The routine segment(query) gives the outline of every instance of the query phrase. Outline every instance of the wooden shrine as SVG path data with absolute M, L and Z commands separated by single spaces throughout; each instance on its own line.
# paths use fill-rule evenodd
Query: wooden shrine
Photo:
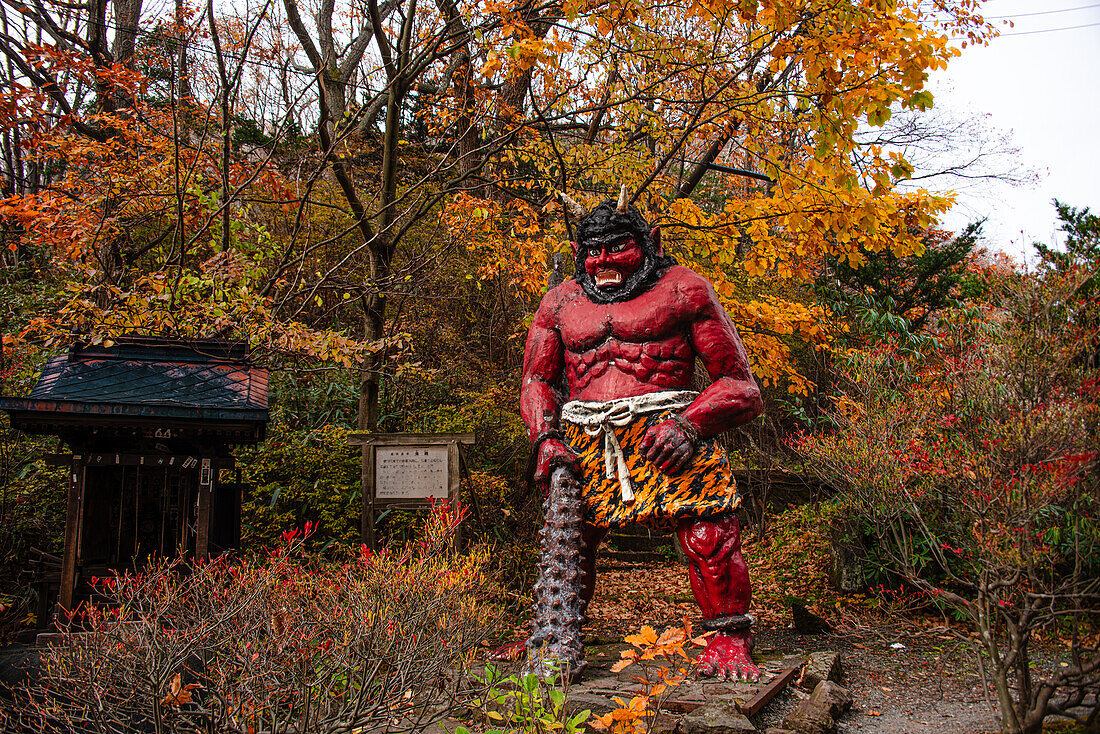
M 10 413 L 12 427 L 29 433 L 56 435 L 69 451 L 48 456 L 49 462 L 69 467 L 66 526 L 57 603 L 64 610 L 89 594 L 88 579 L 140 566 L 152 556 L 173 557 L 180 553 L 203 558 L 239 545 L 242 486 L 233 480 L 231 447 L 263 440 L 268 416 L 268 371 L 249 364 L 246 344 L 210 340 L 185 342 L 154 338 L 124 338 L 109 346 L 75 345 L 67 355 L 49 359 L 34 389 L 25 398 L 0 397 L 0 408 Z

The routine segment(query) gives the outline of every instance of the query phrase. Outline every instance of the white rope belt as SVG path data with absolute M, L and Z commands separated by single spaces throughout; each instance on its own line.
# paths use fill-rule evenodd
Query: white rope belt
M 684 408 L 698 396 L 694 391 L 664 391 L 606 401 L 570 401 L 561 408 L 561 419 L 580 427 L 590 436 L 603 435 L 605 474 L 607 479 L 617 478 L 620 485 L 623 502 L 630 504 L 635 499 L 625 458 L 614 429 L 628 425 L 641 415 Z

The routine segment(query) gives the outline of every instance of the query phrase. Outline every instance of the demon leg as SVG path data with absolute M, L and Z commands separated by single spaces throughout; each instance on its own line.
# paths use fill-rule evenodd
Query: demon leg
M 761 673 L 750 657 L 753 640 L 751 629 L 752 617 L 748 615 L 751 597 L 747 566 L 742 556 L 739 523 L 735 513 L 712 518 L 689 518 L 681 521 L 677 532 L 683 549 L 689 560 L 689 578 L 693 592 L 702 612 L 704 629 L 716 632 L 710 639 L 706 648 L 696 661 L 697 673 L 706 676 L 716 676 L 756 681 Z
M 598 547 L 609 531 L 608 529 L 586 524 L 582 532 L 581 567 L 581 591 L 582 613 L 586 612 L 589 604 L 594 595 L 596 576 L 596 555 Z

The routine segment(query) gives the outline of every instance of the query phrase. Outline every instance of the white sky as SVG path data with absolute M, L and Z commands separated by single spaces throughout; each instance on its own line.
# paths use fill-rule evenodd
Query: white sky
M 1006 17 L 1013 19 L 1015 27 L 1000 26 L 1002 34 L 986 47 L 969 47 L 945 69 L 930 79 L 936 107 L 977 119 L 984 116 L 989 125 L 1010 135 L 1022 165 L 1038 173 L 1036 180 L 1016 187 L 995 183 L 980 187 L 985 191 L 960 193 L 959 202 L 944 222 L 951 230 L 977 218 L 989 217 L 984 230 L 989 245 L 1015 255 L 1030 254 L 1031 241 L 1060 242 L 1052 199 L 1100 212 L 1100 1 L 1096 0 L 989 0 L 981 10 L 987 19 Z

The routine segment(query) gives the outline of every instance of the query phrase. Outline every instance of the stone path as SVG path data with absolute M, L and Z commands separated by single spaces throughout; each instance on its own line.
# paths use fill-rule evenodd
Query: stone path
M 982 698 L 979 677 L 964 652 L 944 650 L 934 640 L 922 644 L 919 638 L 905 638 L 907 649 L 898 651 L 889 640 L 863 639 L 859 645 L 839 635 L 800 635 L 788 629 L 764 629 L 759 633 L 754 658 L 766 673 L 758 683 L 688 680 L 663 695 L 652 731 L 664 734 L 676 731 L 686 734 L 777 733 L 794 725 L 795 714 L 809 701 L 821 681 L 838 681 L 852 696 L 851 708 L 836 705 L 835 691 L 822 694 L 815 712 L 803 711 L 808 732 L 849 734 L 987 734 L 997 731 L 995 712 Z M 589 709 L 597 716 L 618 707 L 614 697 L 628 701 L 643 689 L 635 679 L 646 672 L 633 665 L 616 674 L 610 670 L 628 644 L 600 644 L 585 649 L 589 665 L 581 682 L 570 689 L 569 711 Z M 785 670 L 809 662 L 801 676 L 782 689 L 766 706 L 747 718 L 740 711 Z M 518 671 L 520 664 L 502 664 L 507 674 Z
M 758 659 L 762 672 L 760 680 L 754 683 L 739 681 L 720 681 L 712 679 L 694 680 L 690 679 L 671 689 L 660 705 L 663 710 L 676 713 L 688 713 L 706 704 L 717 703 L 745 706 L 755 698 L 783 673 L 792 668 L 801 668 L 807 659 L 806 655 L 774 655 L 768 658 Z M 623 643 L 591 647 L 587 649 L 589 665 L 581 682 L 575 686 L 576 693 L 593 698 L 632 695 L 642 692 L 645 687 L 637 679 L 656 680 L 655 669 L 666 662 L 652 661 L 632 665 L 616 674 L 611 672 L 611 667 L 621 659 L 621 652 L 631 647 Z
M 683 683 L 671 687 L 654 701 L 658 716 L 650 723 L 650 731 L 659 734 L 681 731 L 685 734 L 722 734 L 760 731 L 745 714 L 759 712 L 769 700 L 795 681 L 797 675 L 810 658 L 807 654 L 790 655 L 773 654 L 756 656 L 762 671 L 761 680 L 754 682 L 686 679 Z M 595 716 L 608 713 L 622 706 L 615 697 L 628 704 L 633 696 L 647 692 L 658 677 L 657 669 L 668 661 L 649 661 L 633 664 L 615 674 L 611 667 L 621 659 L 621 652 L 631 648 L 626 643 L 586 646 L 588 665 L 580 682 L 574 684 L 568 689 L 567 711 L 571 714 L 587 709 Z M 520 663 L 500 663 L 505 676 L 518 672 Z

